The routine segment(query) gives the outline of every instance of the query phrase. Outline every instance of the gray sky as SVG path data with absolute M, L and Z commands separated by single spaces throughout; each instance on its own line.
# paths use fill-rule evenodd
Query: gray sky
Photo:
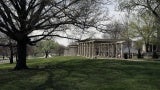
M 119 21 L 120 21 L 124 15 L 125 14 L 121 12 L 116 10 L 115 8 L 116 4 L 114 3 L 111 4 L 113 5 L 107 5 L 107 6 L 109 10 L 109 17 L 111 17 L 111 21 L 116 21 L 114 20 Z M 61 38 L 56 38 L 56 41 L 60 44 L 64 45 L 65 46 L 69 45 L 70 42 L 71 44 L 72 40 Z M 95 37 L 98 38 L 102 38 L 102 33 L 96 32 Z M 87 38 L 87 37 L 86 36 L 86 38 Z

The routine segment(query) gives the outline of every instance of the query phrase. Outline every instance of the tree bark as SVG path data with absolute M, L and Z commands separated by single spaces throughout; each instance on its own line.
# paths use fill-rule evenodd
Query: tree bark
M 139 58 L 137 59 L 142 58 L 141 49 L 138 49 L 138 53 L 137 58 Z
M 10 48 L 10 59 L 9 57 L 10 61 L 10 64 L 13 64 L 13 47 L 11 43 Z
M 26 64 L 26 60 L 27 52 L 26 54 L 27 50 L 26 52 L 27 48 L 27 43 L 25 42 L 17 42 L 17 51 L 18 57 L 16 65 L 15 70 L 28 69 L 28 68 Z
M 45 51 L 45 58 L 48 58 L 49 52 L 47 51 Z
M 144 44 L 146 45 L 146 52 L 149 52 L 149 43 Z

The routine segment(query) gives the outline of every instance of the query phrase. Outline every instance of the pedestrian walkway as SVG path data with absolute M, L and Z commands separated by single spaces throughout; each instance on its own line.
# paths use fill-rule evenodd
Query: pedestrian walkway
M 3 60 L 1 58 L 0 63 L 0 64 L 7 63 L 9 63 L 9 59 Z
M 10 62 L 9 58 L 5 58 L 4 61 L 1 57 L 0 60 L 0 64 L 9 63 L 10 63 Z M 13 62 L 16 62 L 16 59 L 14 58 Z

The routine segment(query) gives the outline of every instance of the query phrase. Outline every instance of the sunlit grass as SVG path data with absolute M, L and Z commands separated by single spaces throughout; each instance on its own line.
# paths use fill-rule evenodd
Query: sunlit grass
M 86 59 L 82 57 L 53 57 L 55 58 L 41 59 L 36 59 L 28 60 L 28 66 L 32 68 L 29 70 L 17 71 L 11 70 L 13 69 L 15 65 L 5 64 L 0 65 L 0 90 L 11 90 L 9 89 L 16 90 L 69 90 L 160 90 L 160 63 L 159 61 L 155 62 L 141 62 L 117 60 L 98 60 Z

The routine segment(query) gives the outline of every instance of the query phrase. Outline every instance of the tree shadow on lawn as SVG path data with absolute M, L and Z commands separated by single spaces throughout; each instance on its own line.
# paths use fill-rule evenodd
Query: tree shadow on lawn
M 32 82 L 32 77 L 37 75 L 38 74 L 40 73 L 34 70 L 25 70 L 21 71 L 23 70 L 19 71 L 9 70 L 3 71 L 3 70 L 1 71 L 0 69 L 0 77 L 1 75 L 0 80 L 0 84 L 1 90 L 8 90 L 12 88 L 14 90 L 23 90 L 21 89 L 25 90 L 30 89 L 33 87 L 34 87 L 35 84 Z
M 56 90 L 64 90 L 63 86 L 62 86 L 55 84 L 62 79 L 69 76 L 70 74 L 70 72 L 68 72 L 68 74 L 60 77 L 58 78 L 54 78 L 54 76 L 55 76 L 53 71 L 51 70 L 45 70 L 48 74 L 47 78 L 45 82 L 35 87 L 33 90 L 47 90 L 45 89 L 50 90 L 51 88 L 51 90 L 55 89 Z
M 82 63 L 81 63 L 78 62 L 81 61 L 83 60 L 76 61 L 79 65 L 75 64 L 75 62 L 75 60 L 70 60 L 68 61 L 60 62 L 54 65 L 52 65 L 44 66 L 44 69 L 40 69 L 43 70 L 48 73 L 47 79 L 43 84 L 39 85 L 33 89 L 36 90 L 44 90 L 48 89 L 61 90 L 81 90 L 77 87 L 76 83 L 79 82 L 84 82 L 82 81 L 87 80 L 88 76 L 87 74 L 82 74 L 85 76 L 80 76 L 80 72 L 76 71 L 78 72 L 74 71 L 79 69 L 77 68 L 81 68 L 80 67 Z
M 44 71 L 46 71 L 48 73 L 47 80 L 42 84 L 34 88 L 36 90 L 54 89 L 57 90 L 82 90 L 83 87 L 86 88 L 98 87 L 99 84 L 105 82 L 107 80 L 114 80 L 116 79 L 111 77 L 105 78 L 106 72 L 105 67 L 109 67 L 107 66 L 100 66 L 96 64 L 98 63 L 103 65 L 107 63 L 106 62 L 95 60 L 96 61 L 90 60 L 68 60 L 70 61 L 66 61 L 58 63 L 54 65 L 50 65 L 44 66 Z M 85 83 L 86 85 L 83 84 Z M 93 83 L 92 81 L 93 79 Z M 99 82 L 101 83 L 98 83 Z M 81 84 L 83 85 L 80 85 Z
M 46 88 L 51 88 L 49 89 L 57 88 L 54 86 L 53 82 L 54 83 L 53 79 L 51 78 L 54 76 L 51 70 L 45 70 L 48 74 L 47 80 L 42 84 L 36 87 L 35 86 L 35 90 L 46 90 Z M 58 89 L 56 89 L 56 90 L 57 90 Z
M 124 61 L 120 62 L 101 60 L 100 61 L 96 60 L 69 60 L 71 61 L 66 61 L 58 63 L 52 66 L 47 66 L 46 65 L 45 70 L 48 74 L 47 80 L 42 84 L 36 87 L 35 90 L 55 89 L 56 90 L 84 90 L 80 87 L 82 86 L 78 86 L 78 82 L 82 84 L 82 82 L 88 83 L 92 86 L 86 86 L 90 88 L 89 89 L 92 87 L 98 87 L 98 85 L 102 84 L 110 85 L 110 84 L 120 85 L 116 87 L 113 88 L 120 88 L 124 89 L 127 87 L 129 90 L 129 86 L 128 88 L 127 85 L 129 82 L 134 83 L 139 83 L 139 79 L 144 79 L 144 82 L 141 83 L 143 83 L 145 82 L 147 86 L 153 85 L 151 86 L 159 87 L 159 85 L 155 84 L 157 78 L 159 77 L 160 73 L 157 68 L 156 70 L 157 66 L 160 66 L 159 64 L 154 68 L 147 67 L 156 65 L 151 63 L 146 66 L 144 65 L 148 63 L 130 62 L 126 62 Z M 152 83 L 147 81 L 149 81 L 152 80 Z M 125 83 L 122 83 L 122 81 L 125 81 Z M 134 79 L 133 81 L 128 81 L 131 80 Z M 105 85 L 101 87 L 105 87 Z M 75 79 L 77 80 L 72 80 Z M 140 85 L 142 84 L 137 84 Z M 141 87 L 136 87 L 139 88 Z M 74 76 L 73 74 L 74 72 Z
M 156 68 L 160 66 L 160 64 L 149 63 L 129 62 L 121 61 L 123 62 L 117 61 L 95 60 L 76 60 L 74 59 L 72 60 L 55 63 L 49 63 L 44 65 L 36 66 L 30 69 L 31 70 L 19 71 L 12 71 L 14 72 L 6 71 L 5 73 L 0 71 L 1 74 L 2 72 L 2 75 L 9 75 L 13 73 L 12 77 L 8 77 L 0 78 L 0 82 L 5 82 L 6 84 L 12 80 L 12 81 L 16 80 L 18 81 L 22 79 L 27 79 L 33 77 L 34 75 L 41 74 L 40 72 L 46 73 L 45 74 L 45 79 L 43 82 L 28 84 L 32 86 L 23 86 L 27 88 L 33 87 L 32 88 L 32 90 L 82 90 L 86 90 L 90 89 L 96 90 L 96 86 L 100 90 L 106 90 L 107 85 L 111 85 L 111 87 L 115 85 L 117 85 L 118 86 L 113 88 L 122 88 L 122 90 L 126 88 L 128 83 L 132 82 L 133 83 L 137 83 L 139 78 L 140 79 L 145 79 L 143 83 L 145 82 L 148 87 L 151 83 L 154 86 L 158 87 L 160 86 L 154 83 L 159 83 L 158 81 L 156 82 L 156 78 L 159 78 L 160 73 L 159 69 Z M 130 81 L 127 81 L 131 79 L 135 79 L 134 82 Z M 150 79 L 154 79 L 152 81 L 153 83 L 148 82 L 146 82 L 152 80 Z M 151 76 L 152 74 L 153 78 L 147 78 Z M 154 68 L 150 68 L 151 65 Z M 122 81 L 126 81 L 123 84 Z M 147 67 L 144 65 L 148 64 Z M 18 84 L 17 87 L 19 86 Z M 119 89 L 114 89 L 117 90 Z
M 4 69 L 0 70 L 0 77 L 1 75 L 0 82 L 0 87 L 1 85 L 3 86 L 10 85 L 14 85 L 15 89 L 17 87 L 23 87 L 28 88 L 25 86 L 25 82 L 28 86 L 30 85 L 32 86 L 28 87 L 29 89 L 31 87 L 36 87 L 33 89 L 39 90 L 43 90 L 49 88 L 55 89 L 58 90 L 62 90 L 66 89 L 61 86 L 62 84 L 65 86 L 63 87 L 68 87 L 68 85 L 69 84 L 65 83 L 57 84 L 57 82 L 62 81 L 64 78 L 69 77 L 72 71 L 69 66 L 67 69 L 63 64 L 67 62 L 68 61 L 62 61 L 64 62 L 59 62 L 55 64 L 44 64 L 46 65 L 45 67 L 42 63 L 42 67 L 41 65 L 37 67 L 38 66 L 35 66 L 27 70 L 23 70 L 15 71 L 11 69 Z M 34 83 L 28 84 L 30 83 L 29 79 L 27 82 L 26 80 L 31 78 L 37 75 L 38 73 L 39 75 L 41 71 L 42 72 L 47 73 L 45 82 L 44 83 L 42 82 L 39 84 L 35 84 L 34 86 Z M 55 76 L 55 71 L 60 74 L 58 75 L 57 73 Z M 20 84 L 16 84 L 17 82 L 19 83 L 20 81 Z M 63 72 L 59 72 L 56 71 L 59 71 L 59 70 Z M 24 86 L 21 84 L 22 83 L 24 84 Z M 69 62 L 73 62 L 71 61 L 73 60 L 69 61 Z M 58 76 L 56 76 L 57 74 Z M 9 83 L 11 84 L 8 84 Z

